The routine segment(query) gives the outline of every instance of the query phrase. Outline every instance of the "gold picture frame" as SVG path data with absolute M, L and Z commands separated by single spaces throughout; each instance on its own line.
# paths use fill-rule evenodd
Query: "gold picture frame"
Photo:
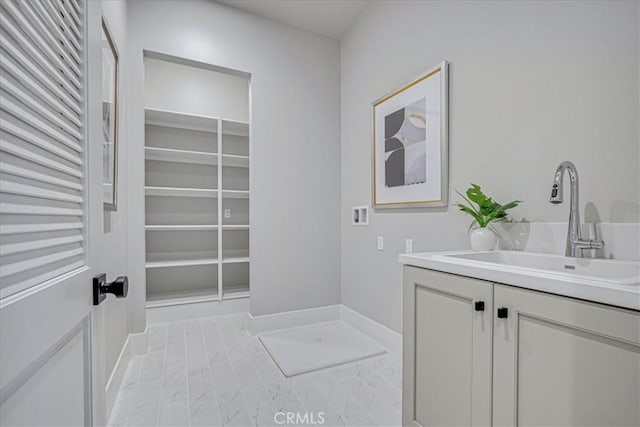
M 414 208 L 443 207 L 448 205 L 448 63 L 444 61 L 403 86 L 381 97 L 372 103 L 373 125 L 372 170 L 372 205 L 374 209 L 395 208 Z

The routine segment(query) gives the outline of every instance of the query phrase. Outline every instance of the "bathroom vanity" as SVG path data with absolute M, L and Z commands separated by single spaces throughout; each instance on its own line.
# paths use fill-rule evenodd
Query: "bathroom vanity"
M 401 255 L 400 260 L 404 265 L 403 426 L 461 425 L 552 425 L 575 426 L 596 425 L 619 426 L 640 425 L 640 288 L 638 274 L 639 263 L 595 260 L 575 259 L 552 255 L 525 254 L 523 259 L 507 258 L 515 253 L 495 252 L 485 258 L 479 253 L 460 252 Z

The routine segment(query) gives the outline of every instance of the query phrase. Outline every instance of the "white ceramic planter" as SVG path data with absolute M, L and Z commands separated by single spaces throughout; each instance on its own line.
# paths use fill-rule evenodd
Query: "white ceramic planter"
M 477 251 L 493 251 L 497 243 L 497 239 L 494 233 L 490 229 L 485 227 L 486 228 L 477 228 L 472 231 L 470 237 L 470 243 L 472 250 Z

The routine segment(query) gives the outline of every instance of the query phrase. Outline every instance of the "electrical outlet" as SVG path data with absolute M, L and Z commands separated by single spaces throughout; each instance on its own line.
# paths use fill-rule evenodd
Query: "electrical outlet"
M 413 253 L 413 240 L 411 239 L 406 239 L 405 242 L 405 252 L 406 254 L 410 254 Z
M 224 218 L 228 219 L 231 218 L 231 209 L 224 209 Z
M 379 251 L 383 251 L 384 249 L 384 237 L 382 236 L 378 236 L 377 239 L 377 250 Z

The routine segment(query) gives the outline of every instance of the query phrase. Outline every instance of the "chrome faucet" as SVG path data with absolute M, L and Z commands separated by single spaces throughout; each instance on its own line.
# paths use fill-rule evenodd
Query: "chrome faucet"
M 563 161 L 558 167 L 555 173 L 550 200 L 551 204 L 559 204 L 563 202 L 563 182 L 564 172 L 567 171 L 570 178 L 570 210 L 569 223 L 566 246 L 565 256 L 581 258 L 583 256 L 582 249 L 602 249 L 604 246 L 604 242 L 600 240 L 582 240 L 579 210 L 579 189 L 578 174 L 576 166 L 571 161 Z

